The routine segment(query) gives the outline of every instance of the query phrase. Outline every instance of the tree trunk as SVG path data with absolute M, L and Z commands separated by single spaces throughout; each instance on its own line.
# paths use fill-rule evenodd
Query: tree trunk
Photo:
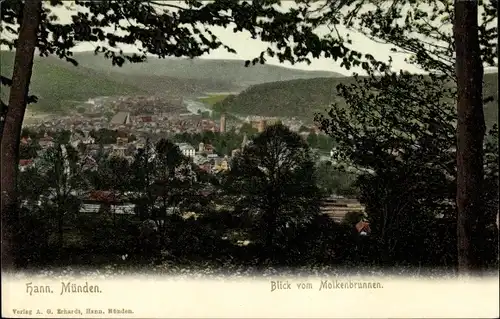
M 267 201 L 269 205 L 268 209 L 264 213 L 263 219 L 264 221 L 265 236 L 264 241 L 266 253 L 265 256 L 274 263 L 276 260 L 276 242 L 275 244 L 277 233 L 277 225 L 279 209 L 276 200 L 276 196 L 272 195 L 276 192 L 268 192 L 268 197 Z
M 64 211 L 59 206 L 58 209 L 58 229 L 58 246 L 61 254 L 64 246 Z
M 484 211 L 481 204 L 482 183 L 484 178 L 483 161 L 483 141 L 485 133 L 482 92 L 483 80 L 483 67 L 480 52 L 478 37 L 478 3 L 474 0 L 455 0 L 455 13 L 454 32 L 456 56 L 456 68 L 458 96 L 457 101 L 458 120 L 457 127 L 457 193 L 456 200 L 457 204 L 458 270 L 460 275 L 469 275 L 476 271 L 480 271 L 482 267 L 480 257 L 480 244 L 478 239 L 484 236 L 485 229 L 481 226 L 484 219 Z
M 33 60 L 37 37 L 37 31 L 39 26 L 42 7 L 42 0 L 27 0 L 24 2 L 23 19 L 20 28 L 16 50 L 8 108 L 5 118 L 1 143 L 1 185 L 2 233 L 2 268 L 7 269 L 12 268 L 14 261 L 13 257 L 12 237 L 11 226 L 14 226 L 17 215 L 17 177 L 19 157 L 19 146 L 21 130 L 27 102 L 28 90 L 32 72 Z

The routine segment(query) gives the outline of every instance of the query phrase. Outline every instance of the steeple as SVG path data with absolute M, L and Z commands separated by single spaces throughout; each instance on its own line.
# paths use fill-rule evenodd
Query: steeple
M 221 133 L 227 132 L 226 131 L 226 118 L 224 112 L 221 116 L 220 121 L 220 129 L 219 129 Z
M 245 132 L 241 146 L 241 150 L 242 149 L 247 145 L 248 145 L 249 141 L 248 140 L 247 134 Z

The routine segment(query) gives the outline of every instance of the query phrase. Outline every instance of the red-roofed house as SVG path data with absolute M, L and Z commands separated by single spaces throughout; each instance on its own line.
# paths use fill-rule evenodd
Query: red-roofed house
M 210 144 L 205 144 L 204 147 L 204 151 L 208 154 L 212 154 L 214 151 L 214 149 L 212 145 Z
M 143 116 L 142 115 L 141 120 L 144 123 L 148 123 L 153 121 L 152 117 L 150 116 Z
M 32 159 L 23 159 L 19 160 L 19 170 L 21 171 L 25 171 L 30 167 L 32 167 L 34 162 L 33 161 Z
M 31 138 L 29 136 L 27 137 L 22 137 L 20 142 L 25 145 L 30 143 L 31 142 Z
M 359 221 L 355 226 L 355 227 L 357 231 L 360 235 L 367 235 L 371 233 L 371 230 L 368 222 L 363 221 Z
M 89 201 L 96 202 L 106 203 L 109 204 L 118 202 L 118 199 L 116 195 L 111 191 L 106 191 L 96 190 L 98 191 L 93 191 L 89 193 L 88 199 Z

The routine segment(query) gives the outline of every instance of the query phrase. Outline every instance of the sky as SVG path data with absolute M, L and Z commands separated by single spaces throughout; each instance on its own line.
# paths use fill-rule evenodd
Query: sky
M 207 59 L 235 59 L 248 60 L 259 56 L 260 52 L 265 50 L 269 44 L 251 38 L 249 33 L 235 33 L 230 29 L 226 29 L 219 27 L 212 27 L 211 30 L 224 44 L 228 45 L 236 50 L 237 54 L 229 53 L 223 49 L 213 51 L 209 54 L 201 57 Z M 351 48 L 362 53 L 369 53 L 378 59 L 387 62 L 390 55 L 393 60 L 393 68 L 396 70 L 406 70 L 413 73 L 422 73 L 422 71 L 414 66 L 407 63 L 404 60 L 407 56 L 390 52 L 391 46 L 374 42 L 361 34 L 347 31 L 344 27 L 340 26 L 339 30 L 342 35 L 349 33 L 353 43 Z M 274 64 L 297 69 L 310 70 L 332 71 L 346 75 L 350 75 L 353 71 L 364 75 L 364 71 L 360 68 L 353 68 L 349 71 L 340 66 L 340 61 L 335 61 L 332 59 L 321 58 L 312 60 L 312 64 L 303 63 L 292 65 L 288 63 L 280 64 L 276 58 L 267 58 L 269 64 Z M 70 21 L 72 12 L 64 7 L 58 7 L 53 10 L 58 16 L 61 23 L 66 23 Z M 84 43 L 77 47 L 74 51 L 93 51 L 97 44 L 95 43 Z M 125 46 L 121 48 L 128 53 L 135 50 L 130 46 Z M 282 4 L 285 8 L 293 3 L 291 0 Z M 173 3 L 182 3 L 182 1 L 170 1 Z
M 223 49 L 213 50 L 210 54 L 200 57 L 206 59 L 228 59 L 249 60 L 259 56 L 259 54 L 267 48 L 269 44 L 256 39 L 252 39 L 249 33 L 233 33 L 232 30 L 217 27 L 213 27 L 212 31 L 222 42 L 236 50 L 237 54 L 230 53 Z M 352 48 L 361 52 L 372 54 L 374 57 L 387 62 L 389 57 L 392 56 L 394 68 L 398 70 L 402 69 L 417 73 L 422 73 L 419 69 L 404 62 L 405 55 L 396 55 L 390 51 L 391 46 L 377 43 L 371 41 L 364 36 L 360 34 L 355 35 L 350 31 L 350 37 L 353 41 Z M 304 63 L 300 63 L 293 65 L 287 62 L 282 64 L 275 58 L 266 57 L 268 64 L 279 65 L 295 69 L 329 71 L 335 72 L 347 75 L 351 72 L 363 73 L 362 68 L 354 68 L 349 71 L 340 66 L 340 61 L 335 61 L 332 59 L 321 58 L 317 59 L 311 59 L 311 64 Z M 85 43 L 77 47 L 74 51 L 94 51 L 96 44 Z M 123 50 L 127 52 L 133 51 L 133 47 L 123 47 Z
M 200 57 L 206 59 L 226 59 L 249 60 L 259 56 L 261 52 L 266 50 L 269 44 L 257 39 L 252 39 L 249 32 L 244 32 L 234 33 L 231 28 L 226 29 L 221 27 L 212 27 L 211 30 L 222 42 L 236 50 L 237 54 L 230 53 L 223 49 L 213 50 L 210 54 Z M 348 32 L 346 28 L 340 26 L 338 29 L 343 36 L 348 33 L 353 42 L 351 48 L 363 53 L 370 53 L 376 58 L 386 62 L 392 55 L 394 70 L 406 70 L 413 73 L 422 73 L 421 70 L 403 61 L 407 56 L 400 54 L 396 54 L 390 51 L 391 46 L 378 43 L 372 41 L 365 36 L 358 33 Z M 341 62 L 325 58 L 311 59 L 311 64 L 303 63 L 292 65 L 287 62 L 281 64 L 277 58 L 266 57 L 268 64 L 278 65 L 296 69 L 308 70 L 331 71 L 346 75 L 350 75 L 354 72 L 364 74 L 364 70 L 359 67 L 348 70 L 340 66 Z M 75 51 L 94 51 L 96 44 L 85 43 L 80 45 Z M 58 14 L 62 21 L 69 21 L 71 12 L 60 8 Z M 293 5 L 293 1 L 283 1 L 282 5 L 285 10 Z M 122 49 L 127 52 L 134 51 L 133 47 L 129 46 Z M 182 6 L 184 1 L 169 1 L 175 4 Z

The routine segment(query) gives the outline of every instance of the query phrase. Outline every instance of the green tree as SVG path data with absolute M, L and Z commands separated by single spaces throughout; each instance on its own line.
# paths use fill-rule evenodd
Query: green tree
M 54 139 L 56 144 L 61 144 L 66 145 L 64 144 L 69 144 L 71 137 L 71 131 L 67 130 L 60 130 L 55 133 Z
M 108 155 L 104 150 L 102 144 L 94 158 L 97 163 L 97 168 L 94 170 L 85 170 L 84 172 L 85 178 L 88 182 L 91 187 L 96 190 L 114 190 L 120 184 L 118 181 L 119 179 L 126 178 L 128 171 L 127 169 L 123 174 L 120 170 L 123 163 L 121 159 L 113 158 Z
M 249 123 L 243 123 L 241 127 L 240 128 L 240 133 L 250 135 L 248 136 L 254 135 L 259 131 L 255 128 Z
M 307 136 L 307 142 L 311 148 L 316 148 L 318 144 L 318 135 L 313 133 Z
M 118 194 L 117 195 L 131 190 L 131 170 L 130 165 L 127 159 L 113 156 L 114 157 L 107 158 L 100 161 L 98 171 L 98 175 L 100 179 L 100 187 L 97 189 L 106 190 L 111 190 Z
M 499 195 L 497 191 L 499 186 L 499 153 L 498 126 L 495 125 L 489 132 L 486 139 L 484 151 L 485 164 L 484 168 L 485 172 L 485 177 L 482 197 L 486 218 L 485 223 L 488 230 L 485 236 L 487 242 L 483 245 L 488 249 L 483 249 L 482 252 L 486 255 L 483 260 L 486 265 L 493 269 L 498 266 L 498 231 L 499 201 Z M 493 256 L 488 256 L 488 250 L 491 246 L 489 253 L 493 253 Z
M 346 172 L 345 170 L 340 169 L 329 161 L 322 161 L 317 164 L 317 170 L 316 168 L 318 185 L 323 192 L 327 195 L 334 194 L 344 196 L 354 196 L 358 194 L 358 188 L 356 182 L 357 175 L 353 173 Z
M 372 224 L 373 235 L 378 241 L 383 262 L 403 262 L 415 264 L 430 262 L 429 251 L 435 259 L 438 251 L 449 256 L 448 260 L 455 260 L 455 250 L 437 245 L 437 240 L 430 240 L 439 234 L 437 216 L 451 224 L 455 223 L 456 166 L 454 142 L 455 136 L 456 111 L 450 102 L 455 93 L 453 89 L 445 85 L 446 78 L 442 76 L 420 76 L 403 73 L 397 75 L 389 72 L 382 76 L 358 77 L 355 84 L 339 87 L 339 93 L 347 104 L 346 108 L 333 107 L 327 116 L 317 116 L 322 126 L 338 143 L 335 155 L 337 162 L 351 165 L 359 169 L 360 175 L 358 182 L 362 201 L 366 206 L 368 217 Z M 404 254 L 409 244 L 416 248 L 414 254 Z M 485 220 L 493 221 L 495 212 L 491 211 Z
M 95 139 L 97 144 L 112 144 L 116 143 L 117 138 L 119 134 L 118 131 L 114 130 L 105 129 L 105 128 L 98 129 L 100 130 L 90 132 L 90 136 L 94 138 Z
M 33 139 L 33 138 L 38 137 L 38 133 L 31 129 L 24 127 L 26 128 L 23 128 L 21 133 L 21 137 L 29 137 Z
M 350 3 L 352 10 L 343 10 L 337 1 L 328 1 L 328 5 L 324 6 L 321 22 L 330 21 L 334 23 L 340 19 L 351 29 L 366 35 L 376 41 L 393 45 L 393 52 L 402 52 L 410 55 L 409 62 L 430 73 L 444 75 L 448 81 L 458 83 L 459 93 L 457 134 L 460 138 L 457 147 L 457 154 L 458 165 L 456 173 L 459 179 L 457 197 L 459 216 L 458 231 L 460 235 L 459 246 L 460 262 L 460 270 L 464 272 L 482 268 L 477 257 L 481 243 L 476 243 L 471 238 L 483 238 L 486 217 L 480 207 L 480 196 L 483 176 L 482 169 L 482 150 L 484 134 L 484 123 L 483 104 L 489 97 L 484 100 L 481 94 L 483 66 L 498 66 L 497 47 L 498 30 L 495 22 L 498 17 L 497 6 L 499 1 L 455 1 L 455 6 L 452 0 L 442 0 L 430 2 L 404 1 L 376 2 L 355 1 Z M 369 62 L 354 61 L 354 64 L 360 65 L 365 69 L 370 68 Z M 375 60 L 372 55 L 367 55 L 368 60 Z M 482 19 L 478 24 L 478 13 Z M 377 63 L 378 67 L 387 65 Z M 453 99 L 457 98 L 455 89 Z M 455 65 L 462 66 L 455 70 Z M 473 215 L 471 207 L 475 207 Z
M 165 244 L 168 227 L 167 218 L 172 215 L 180 215 L 184 210 L 186 204 L 196 198 L 195 194 L 196 174 L 192 169 L 191 162 L 185 158 L 177 146 L 168 140 L 162 139 L 153 147 L 148 143 L 145 149 L 138 153 L 132 166 L 134 185 L 137 189 L 140 195 L 135 199 L 138 206 L 138 212 L 142 219 L 150 219 L 155 222 L 161 246 Z
M 34 166 L 20 172 L 18 184 L 21 204 L 20 222 L 17 230 L 16 239 L 16 249 L 19 253 L 20 257 L 16 261 L 16 265 L 21 266 L 33 266 L 34 263 L 47 261 L 50 257 L 50 235 L 54 233 L 54 218 L 53 207 L 47 204 L 44 197 L 50 192 L 50 186 L 47 177 L 41 173 L 42 169 L 38 166 Z
M 81 166 L 79 165 L 78 152 L 70 146 L 57 144 L 57 145 L 47 150 L 43 157 L 39 168 L 46 181 L 46 191 L 43 195 L 49 207 L 53 213 L 53 216 L 56 221 L 56 226 L 58 237 L 58 245 L 61 249 L 64 244 L 64 227 L 66 219 L 72 215 L 77 214 L 81 204 L 80 196 L 82 190 L 86 189 L 88 185 L 83 176 Z
M 154 150 L 149 138 L 145 144 L 144 148 L 138 150 L 134 157 L 134 160 L 131 165 L 132 175 L 132 182 L 133 190 L 137 195 L 134 199 L 136 206 L 137 213 L 142 220 L 146 219 L 149 215 L 151 210 L 151 204 L 154 196 L 151 193 L 151 186 L 154 182 L 154 176 L 155 168 L 153 158 L 154 160 Z
M 428 226 L 432 224 L 438 214 L 443 214 L 447 220 L 452 219 L 455 211 L 454 198 L 455 163 L 453 146 L 455 113 L 448 97 L 453 94 L 453 89 L 445 90 L 442 78 L 418 76 L 402 73 L 398 75 L 389 72 L 381 77 L 357 78 L 357 83 L 339 87 L 339 93 L 349 106 L 345 108 L 332 107 L 328 117 L 319 116 L 322 126 L 339 144 L 334 155 L 338 163 L 346 163 L 359 169 L 360 175 L 358 182 L 362 202 L 366 207 L 367 214 L 372 226 L 372 234 L 378 243 L 379 253 L 383 263 L 409 263 L 417 266 L 419 262 L 428 262 L 426 251 L 438 250 L 430 239 L 433 235 Z M 412 254 L 405 253 L 409 244 L 415 249 Z
M 362 221 L 365 217 L 364 212 L 358 211 L 350 211 L 352 212 L 348 212 L 344 217 L 343 216 L 342 223 L 349 226 L 350 227 L 354 227 L 358 222 Z
M 19 151 L 20 153 L 20 159 L 32 159 L 37 157 L 37 151 L 40 150 L 40 146 L 39 145 L 32 142 L 28 144 L 21 144 L 20 147 Z
M 275 248 L 286 244 L 282 241 L 312 219 L 319 211 L 319 204 L 320 192 L 316 185 L 314 166 L 308 146 L 298 134 L 292 132 L 283 125 L 274 125 L 269 127 L 254 139 L 252 143 L 243 149 L 242 153 L 233 159 L 226 181 L 226 188 L 233 197 L 235 212 L 249 216 L 256 216 L 257 240 L 263 244 L 266 250 L 272 254 Z
M 19 177 L 19 185 L 20 199 L 26 201 L 28 205 L 36 205 L 42 195 L 47 191 L 48 185 L 45 178 L 39 171 L 36 167 L 31 167 L 24 171 L 20 172 Z

